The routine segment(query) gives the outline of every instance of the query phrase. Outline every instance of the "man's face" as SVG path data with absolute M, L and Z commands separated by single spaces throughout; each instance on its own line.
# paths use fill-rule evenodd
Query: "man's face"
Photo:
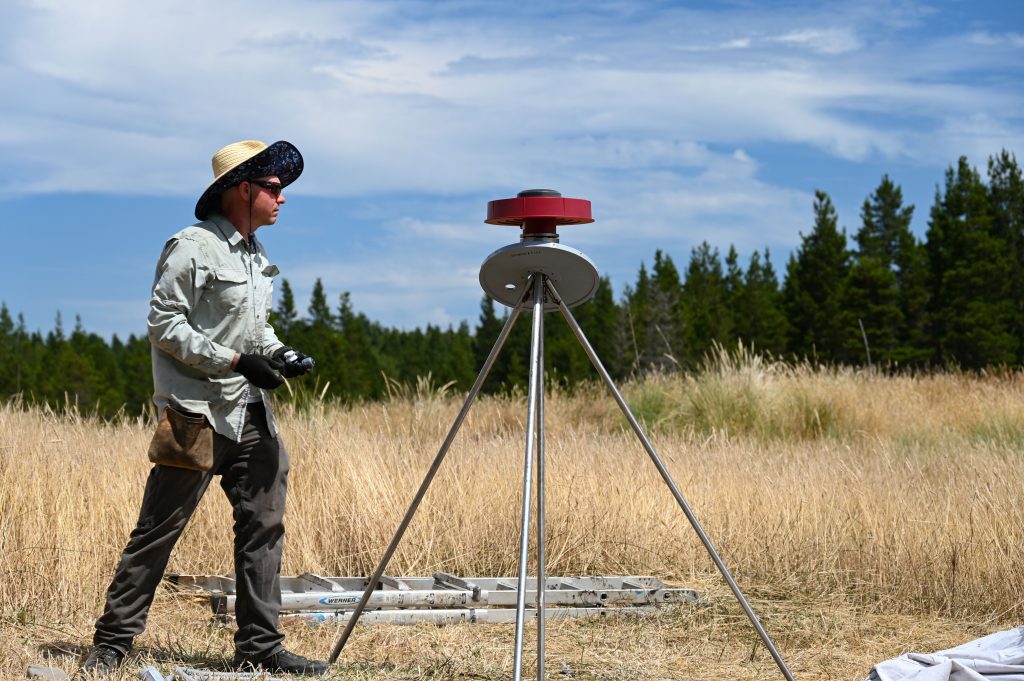
M 248 185 L 250 192 L 252 228 L 275 223 L 280 209 L 280 205 L 286 202 L 285 196 L 281 192 L 281 182 L 277 176 L 266 176 L 248 181 L 244 183 Z

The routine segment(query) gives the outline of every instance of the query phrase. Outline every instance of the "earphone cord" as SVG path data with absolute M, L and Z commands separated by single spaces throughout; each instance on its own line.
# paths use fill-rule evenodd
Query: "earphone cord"
M 246 246 L 249 257 L 249 274 L 252 293 L 251 306 L 254 324 L 251 340 L 253 347 L 253 351 L 261 355 L 263 354 L 263 338 L 262 329 L 259 328 L 256 306 L 256 284 L 253 272 L 253 261 L 255 241 L 252 217 L 254 198 L 252 189 L 253 183 L 249 180 L 248 219 L 248 233 L 246 239 Z

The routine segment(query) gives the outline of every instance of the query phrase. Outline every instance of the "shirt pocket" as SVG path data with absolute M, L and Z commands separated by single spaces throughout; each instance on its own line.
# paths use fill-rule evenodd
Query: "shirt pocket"
M 211 312 L 218 317 L 225 317 L 239 314 L 247 309 L 249 301 L 249 277 L 246 271 L 233 269 L 218 269 L 213 271 L 204 292 L 203 297 Z
M 278 266 L 271 264 L 266 264 L 262 270 L 262 276 L 258 278 L 257 304 L 260 307 L 256 308 L 264 313 L 264 319 L 270 313 L 272 302 L 274 279 L 280 272 Z

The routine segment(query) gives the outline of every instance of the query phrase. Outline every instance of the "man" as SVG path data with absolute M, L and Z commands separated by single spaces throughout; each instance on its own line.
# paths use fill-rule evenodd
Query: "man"
M 213 464 L 208 472 L 158 464 L 149 473 L 138 520 L 109 587 L 104 612 L 95 625 L 94 647 L 82 667 L 86 674 L 104 676 L 117 668 L 130 650 L 134 638 L 144 630 L 147 614 L 173 547 L 215 474 L 233 507 L 235 568 L 237 583 L 235 667 L 298 674 L 324 674 L 328 665 L 285 651 L 277 624 L 281 600 L 279 578 L 284 533 L 283 518 L 290 457 L 278 436 L 267 392 L 312 368 L 306 356 L 283 345 L 268 322 L 273 279 L 278 272 L 255 237 L 257 227 L 274 224 L 285 198 L 281 192 L 302 173 L 303 160 L 295 146 L 281 140 L 270 146 L 251 140 L 232 143 L 213 155 L 214 180 L 196 203 L 195 216 L 201 221 L 170 237 L 158 262 L 148 317 L 155 391 L 154 400 L 162 415 L 167 408 L 204 417 L 213 426 Z

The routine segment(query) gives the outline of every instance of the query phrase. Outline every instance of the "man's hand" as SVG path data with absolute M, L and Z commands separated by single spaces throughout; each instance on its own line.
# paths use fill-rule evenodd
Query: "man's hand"
M 283 384 L 284 379 L 281 373 L 285 365 L 280 361 L 252 354 L 240 354 L 234 369 L 246 378 L 253 384 L 262 389 L 274 389 Z
M 276 351 L 272 358 L 283 365 L 282 373 L 286 378 L 291 378 L 303 375 L 312 371 L 315 366 L 315 362 L 313 358 L 291 347 L 285 346 Z

